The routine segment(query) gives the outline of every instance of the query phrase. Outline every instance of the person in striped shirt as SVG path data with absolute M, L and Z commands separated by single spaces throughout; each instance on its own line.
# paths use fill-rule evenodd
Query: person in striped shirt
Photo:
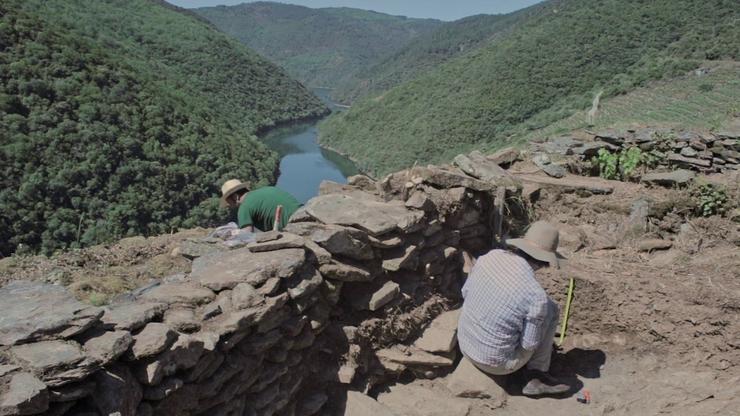
M 560 313 L 557 304 L 549 298 L 535 278 L 534 270 L 547 265 L 559 267 L 561 258 L 557 252 L 558 230 L 548 222 L 540 221 L 531 225 L 524 238 L 506 240 L 507 244 L 514 247 L 514 251 L 495 249 L 478 258 L 473 266 L 462 290 L 464 301 L 458 325 L 458 342 L 465 357 L 481 370 L 492 375 L 505 375 L 513 373 L 524 367 L 527 381 L 522 393 L 529 396 L 555 395 L 567 392 L 570 387 L 551 376 L 549 370 L 553 341 Z

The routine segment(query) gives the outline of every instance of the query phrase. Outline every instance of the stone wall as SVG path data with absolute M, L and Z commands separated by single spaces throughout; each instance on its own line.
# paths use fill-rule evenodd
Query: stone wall
M 20 281 L 0 288 L 0 415 L 297 415 L 328 414 L 341 410 L 331 398 L 348 389 L 364 391 L 376 384 L 408 372 L 428 377 L 450 369 L 454 356 L 456 316 L 451 310 L 459 301 L 462 273 L 461 249 L 475 253 L 487 250 L 510 224 L 503 217 L 504 209 L 515 220 L 517 205 L 504 206 L 505 201 L 518 201 L 519 185 L 485 156 L 476 153 L 456 159 L 457 166 L 416 168 L 390 175 L 378 183 L 362 176 L 351 178 L 349 185 L 323 183 L 321 193 L 296 214 L 284 231 L 261 234 L 257 241 L 241 247 L 228 247 L 216 239 L 187 240 L 175 253 L 193 260 L 191 273 L 175 275 L 131 293 L 102 308 L 78 303 L 62 286 Z

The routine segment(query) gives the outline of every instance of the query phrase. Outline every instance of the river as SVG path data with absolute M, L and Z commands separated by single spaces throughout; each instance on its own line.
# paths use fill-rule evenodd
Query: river
M 280 155 L 280 174 L 277 181 L 276 186 L 294 195 L 300 202 L 304 203 L 318 194 L 319 186 L 324 179 L 340 183 L 347 183 L 347 177 L 359 173 L 358 169 L 351 160 L 333 151 L 321 148 L 317 142 L 317 121 L 278 129 L 269 133 L 263 138 L 263 142 Z M 334 111 L 341 110 L 331 102 L 328 96 L 330 90 L 317 88 L 312 91 Z

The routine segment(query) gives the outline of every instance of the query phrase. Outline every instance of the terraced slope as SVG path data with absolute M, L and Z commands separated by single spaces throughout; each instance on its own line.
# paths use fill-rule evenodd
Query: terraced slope
M 651 81 L 679 76 L 701 65 L 706 60 L 737 59 L 740 29 L 735 22 L 740 14 L 734 1 L 716 0 L 705 2 L 690 0 L 644 2 L 635 0 L 560 0 L 545 3 L 541 11 L 504 35 L 495 38 L 484 46 L 436 67 L 414 79 L 379 95 L 356 104 L 348 111 L 334 116 L 321 125 L 321 142 L 359 160 L 363 169 L 382 174 L 415 163 L 439 162 L 450 159 L 462 151 L 480 147 L 500 147 L 512 142 L 525 131 L 540 129 L 589 107 L 596 91 L 604 89 L 606 97 L 623 94 Z

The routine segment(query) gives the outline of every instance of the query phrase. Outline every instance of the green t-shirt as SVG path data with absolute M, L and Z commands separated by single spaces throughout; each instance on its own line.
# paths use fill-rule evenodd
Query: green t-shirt
M 289 219 L 301 205 L 292 195 L 287 192 L 275 187 L 268 186 L 257 189 L 248 193 L 240 205 L 238 211 L 238 223 L 239 229 L 251 225 L 262 231 L 269 231 L 273 229 L 276 209 L 278 205 L 282 205 L 283 209 L 280 221 L 280 227 L 282 229 L 287 224 Z

